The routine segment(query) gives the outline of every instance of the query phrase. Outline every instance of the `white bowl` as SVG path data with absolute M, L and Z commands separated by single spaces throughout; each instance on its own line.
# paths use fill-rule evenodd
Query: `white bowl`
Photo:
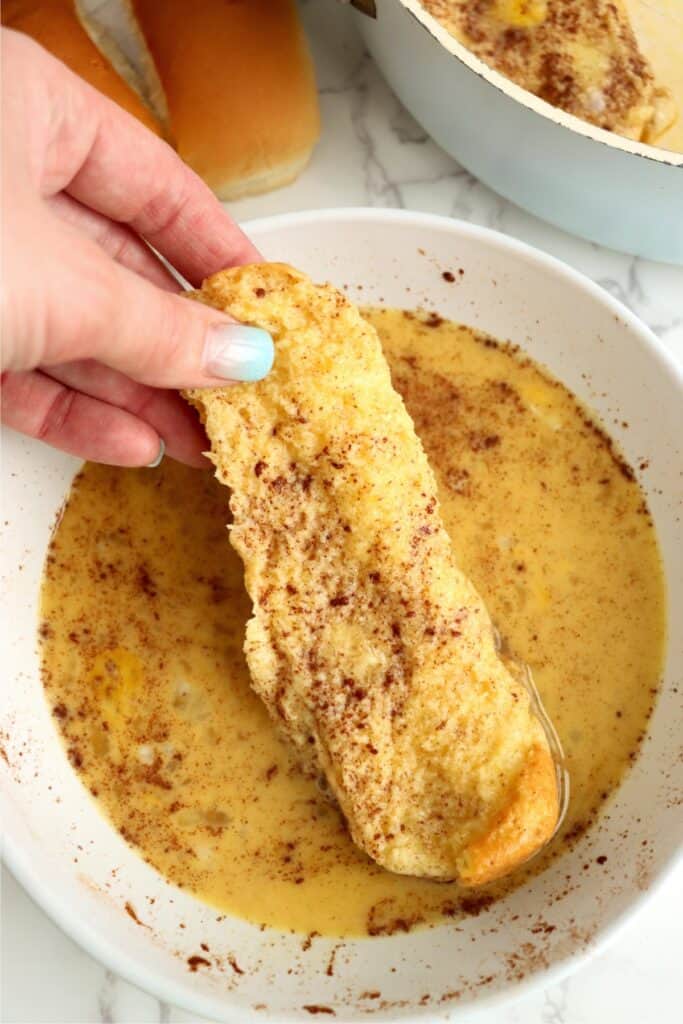
M 357 13 L 356 19 L 366 45 L 397 96 L 439 144 L 470 171 L 502 195 L 549 222 L 604 245 L 641 256 L 683 264 L 683 155 L 629 140 L 574 117 L 531 94 L 484 63 L 459 42 L 416 0 L 376 0 L 377 20 Z
M 69 765 L 44 700 L 36 651 L 37 596 L 46 544 L 77 462 L 40 445 L 7 433 L 4 438 L 5 541 L 4 546 L 4 692 L 0 730 L 4 752 L 0 798 L 7 863 L 35 900 L 80 944 L 115 971 L 166 1000 L 217 1021 L 308 1020 L 307 1006 L 332 1007 L 343 1020 L 438 1018 L 462 1008 L 500 1003 L 526 987 L 548 982 L 597 949 L 664 878 L 680 845 L 683 823 L 674 798 L 683 782 L 677 751 L 682 722 L 673 684 L 683 668 L 680 631 L 671 630 L 665 681 L 640 758 L 597 825 L 547 871 L 477 917 L 410 934 L 345 942 L 337 955 L 334 977 L 325 972 L 334 940 L 316 939 L 306 952 L 300 939 L 226 918 L 166 882 L 134 853 L 104 820 Z M 252 223 L 248 229 L 268 257 L 292 261 L 318 278 L 328 278 L 364 302 L 404 306 L 420 304 L 504 338 L 513 339 L 554 372 L 611 425 L 616 417 L 631 424 L 613 431 L 631 463 L 648 456 L 651 463 L 642 482 L 654 515 L 669 575 L 670 609 L 683 603 L 680 563 L 681 538 L 673 486 L 679 486 L 682 377 L 655 337 L 637 319 L 596 286 L 553 259 L 493 232 L 447 219 L 395 211 L 345 210 L 283 216 Z M 205 942 L 221 962 L 191 974 L 186 962 Z M 599 853 L 609 856 L 604 870 L 581 872 L 581 865 Z M 443 281 L 442 270 L 461 268 L 456 285 Z M 533 932 L 538 921 L 555 926 L 550 935 Z M 244 974 L 234 973 L 226 959 L 235 954 Z M 573 879 L 566 897 L 552 901 L 566 888 L 565 875 Z M 127 901 L 143 924 L 139 925 L 124 910 Z M 382 999 L 363 998 L 368 991 L 381 991 Z

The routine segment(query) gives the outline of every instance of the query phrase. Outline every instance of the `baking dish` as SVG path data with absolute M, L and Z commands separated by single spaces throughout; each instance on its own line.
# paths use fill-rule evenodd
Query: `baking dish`
M 354 15 L 367 47 L 393 90 L 411 113 L 446 151 L 492 189 L 538 216 L 570 232 L 615 249 L 647 258 L 683 264 L 683 155 L 629 140 L 576 118 L 529 93 L 475 57 L 423 8 L 419 0 L 359 0 L 358 6 L 376 13 L 375 18 L 355 10 Z

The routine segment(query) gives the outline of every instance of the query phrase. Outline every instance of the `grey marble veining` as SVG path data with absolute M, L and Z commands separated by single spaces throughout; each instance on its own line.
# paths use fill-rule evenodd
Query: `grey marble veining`
M 292 210 L 338 206 L 391 206 L 452 216 L 497 229 L 542 249 L 581 270 L 642 318 L 683 361 L 683 270 L 622 255 L 572 237 L 545 224 L 492 193 L 434 144 L 392 95 L 355 35 L 348 12 L 331 0 L 306 0 L 302 6 L 317 66 L 323 122 L 323 134 L 310 164 L 296 183 L 279 191 L 233 204 L 232 213 L 240 220 Z M 147 995 L 103 968 L 62 934 L 5 871 L 2 877 L 1 959 L 2 969 L 2 1019 L 7 1022 L 33 1024 L 190 1024 L 200 1019 Z M 683 902 L 683 872 L 679 871 L 611 948 L 572 977 L 528 997 L 504 1010 L 475 1015 L 480 1024 L 650 1024 L 674 1024 L 680 1007 L 679 952 L 683 945 L 679 913 Z

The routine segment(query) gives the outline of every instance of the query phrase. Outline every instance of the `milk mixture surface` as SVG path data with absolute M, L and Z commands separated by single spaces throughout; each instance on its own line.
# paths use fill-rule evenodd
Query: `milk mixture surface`
M 456 886 L 390 874 L 373 863 L 350 841 L 340 815 L 313 781 L 304 778 L 250 686 L 241 646 L 249 608 L 239 561 L 227 540 L 228 494 L 209 474 L 166 461 L 158 469 L 132 471 L 89 465 L 79 474 L 48 553 L 42 600 L 42 653 L 45 691 L 74 767 L 116 829 L 162 874 L 206 902 L 261 925 L 338 936 L 385 933 L 466 913 L 473 895 Z M 635 757 L 657 693 L 664 636 L 664 586 L 656 539 L 640 487 L 571 393 L 534 364 L 486 337 L 428 314 L 369 309 L 390 363 L 394 383 L 405 399 L 438 479 L 442 511 L 462 567 L 481 593 L 511 655 L 528 664 L 559 735 L 571 780 L 571 801 L 561 832 L 528 867 L 484 892 L 496 896 L 543 867 L 595 814 Z

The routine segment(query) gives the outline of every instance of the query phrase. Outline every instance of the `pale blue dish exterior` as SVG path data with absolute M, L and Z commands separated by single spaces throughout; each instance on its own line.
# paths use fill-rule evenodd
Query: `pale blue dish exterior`
M 656 260 L 683 264 L 683 156 L 628 141 L 602 130 L 590 127 L 524 92 L 481 63 L 438 27 L 415 0 L 377 0 L 377 20 L 356 12 L 357 23 L 369 51 L 399 99 L 440 145 L 472 173 L 498 193 L 541 218 L 572 233 L 617 250 Z

